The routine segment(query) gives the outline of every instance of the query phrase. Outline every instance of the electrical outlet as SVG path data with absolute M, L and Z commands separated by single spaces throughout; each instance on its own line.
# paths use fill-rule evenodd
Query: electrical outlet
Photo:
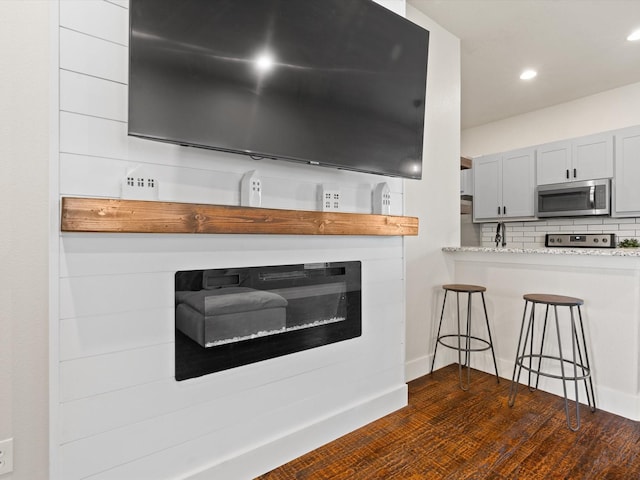
M 391 201 L 391 194 L 387 182 L 383 182 L 376 185 L 373 191 L 372 195 L 373 213 L 375 214 L 390 215 Z
M 342 211 L 341 194 L 340 190 L 338 188 L 327 185 L 321 185 L 319 189 L 318 197 L 319 205 L 319 210 L 327 212 L 333 211 L 335 212 Z
M 255 170 L 248 172 L 242 177 L 241 184 L 240 200 L 242 206 L 260 207 L 261 205 L 262 183 Z
M 12 472 L 13 470 L 13 437 L 5 440 L 0 441 L 0 475 Z
M 147 172 L 141 167 L 137 167 L 127 172 L 125 177 L 122 182 L 121 194 L 121 198 L 125 199 L 140 200 L 158 200 L 159 181 Z

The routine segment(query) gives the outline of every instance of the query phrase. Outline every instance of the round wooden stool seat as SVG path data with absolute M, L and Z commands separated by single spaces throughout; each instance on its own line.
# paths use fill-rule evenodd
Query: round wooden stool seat
M 534 303 L 551 305 L 560 306 L 579 306 L 584 304 L 584 301 L 582 299 L 573 297 L 549 294 L 526 294 L 522 297 L 526 300 Z
M 451 291 L 468 293 L 485 292 L 486 288 L 482 286 L 465 284 L 447 284 L 442 286 L 443 289 Z

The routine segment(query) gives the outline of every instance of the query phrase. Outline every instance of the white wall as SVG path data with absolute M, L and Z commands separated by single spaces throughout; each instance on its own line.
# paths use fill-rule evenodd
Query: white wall
M 0 440 L 14 437 L 14 472 L 4 476 L 2 480 L 39 480 L 47 478 L 48 462 L 48 334 L 47 321 L 48 299 L 48 209 L 49 99 L 49 4 L 48 0 L 32 1 L 4 0 L 0 4 L 0 102 L 2 106 L 0 126 L 0 296 Z
M 572 101 L 472 128 L 462 131 L 461 151 L 464 156 L 474 157 L 494 153 L 575 137 L 627 127 L 640 124 L 640 82 Z
M 420 232 L 418 237 L 406 237 L 407 320 L 406 371 L 407 381 L 428 373 L 433 349 L 434 323 L 438 316 L 438 305 L 441 300 L 442 284 L 450 282 L 452 278 L 452 265 L 441 251 L 441 247 L 459 244 L 460 233 L 459 210 L 460 102 L 460 41 L 409 4 L 406 17 L 430 30 L 430 43 L 426 110 L 427 110 L 424 154 L 423 177 L 421 181 L 409 180 L 405 181 L 406 214 L 420 218 Z M 446 353 L 437 359 L 446 363 Z
M 404 365 L 405 328 L 405 251 L 403 238 L 192 235 L 135 235 L 55 234 L 60 247 L 54 267 L 58 280 L 52 288 L 61 301 L 51 326 L 54 341 L 52 400 L 52 478 L 77 479 L 249 478 L 406 404 Z M 60 0 L 60 74 L 59 171 L 51 197 L 57 204 L 60 196 L 79 195 L 117 198 L 126 170 L 139 165 L 160 181 L 160 200 L 229 204 L 238 204 L 240 177 L 247 171 L 257 168 L 262 178 L 264 207 L 314 209 L 317 183 L 339 184 L 347 211 L 370 212 L 372 186 L 386 180 L 392 191 L 393 214 L 403 214 L 405 188 L 402 180 L 273 161 L 256 162 L 241 156 L 186 148 L 126 137 L 127 2 Z M 351 260 L 363 261 L 363 333 L 362 337 L 178 383 L 173 380 L 173 277 L 175 270 L 266 264 Z M 433 113 L 428 117 L 429 141 L 425 187 L 441 187 L 439 176 L 445 173 L 453 197 L 457 192 L 457 172 L 449 171 L 435 154 L 458 156 L 459 79 L 448 71 L 438 78 L 438 62 L 448 68 L 452 51 L 446 40 L 431 47 L 435 64 L 430 74 L 431 107 L 448 113 L 442 125 Z M 429 256 L 443 265 L 442 254 L 434 254 L 445 239 L 429 239 Z M 402 13 L 405 0 L 389 0 L 382 3 Z M 458 235 L 453 225 L 441 228 L 446 237 Z M 426 228 L 437 229 L 441 215 L 428 222 Z M 439 276 L 447 269 L 437 264 Z

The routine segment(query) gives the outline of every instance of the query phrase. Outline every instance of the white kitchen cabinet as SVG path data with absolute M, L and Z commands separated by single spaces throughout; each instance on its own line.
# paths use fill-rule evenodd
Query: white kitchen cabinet
M 640 217 L 640 125 L 614 132 L 615 144 L 615 166 L 612 190 L 612 216 L 619 217 Z
M 473 196 L 473 170 L 471 169 L 460 170 L 460 195 L 469 196 Z
M 613 154 L 613 135 L 609 132 L 575 139 L 572 143 L 573 166 L 578 174 L 573 176 L 576 181 L 597 179 L 612 178 L 614 169 Z
M 540 185 L 607 178 L 613 178 L 613 134 L 609 133 L 598 134 L 562 141 L 545 144 L 537 147 L 537 184 Z
M 534 218 L 535 162 L 535 148 L 527 148 L 478 158 L 473 161 L 474 197 L 474 221 L 479 222 L 512 219 Z
M 539 146 L 537 149 L 537 184 L 541 185 L 557 183 L 568 181 L 569 177 L 568 173 L 571 168 L 571 141 L 560 141 Z
M 492 220 L 501 216 L 502 198 L 502 179 L 501 172 L 502 158 L 500 154 L 496 154 L 473 159 L 474 181 L 474 196 L 473 213 L 474 221 Z

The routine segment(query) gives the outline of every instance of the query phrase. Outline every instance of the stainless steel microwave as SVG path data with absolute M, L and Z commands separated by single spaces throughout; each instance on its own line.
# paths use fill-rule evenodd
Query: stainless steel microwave
M 537 186 L 536 192 L 535 213 L 537 217 L 584 216 L 597 215 L 610 215 L 610 179 L 604 179 L 594 180 Z

